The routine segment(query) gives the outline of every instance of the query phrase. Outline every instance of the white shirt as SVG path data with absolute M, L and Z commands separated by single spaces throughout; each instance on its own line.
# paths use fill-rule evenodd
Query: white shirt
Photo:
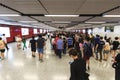
M 7 40 L 5 36 L 2 36 L 2 40 L 6 43 L 7 43 Z

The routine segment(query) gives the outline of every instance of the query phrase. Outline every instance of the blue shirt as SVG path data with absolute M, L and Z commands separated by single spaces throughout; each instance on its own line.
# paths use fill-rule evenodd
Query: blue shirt
M 57 49 L 63 49 L 63 40 L 62 39 L 58 39 L 57 42 Z

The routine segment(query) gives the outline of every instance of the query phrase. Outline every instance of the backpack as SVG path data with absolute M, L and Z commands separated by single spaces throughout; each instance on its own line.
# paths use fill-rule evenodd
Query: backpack
M 85 54 L 90 57 L 93 55 L 92 46 L 91 42 L 89 46 L 86 42 L 85 44 L 85 48 L 86 46 L 85 50 Z

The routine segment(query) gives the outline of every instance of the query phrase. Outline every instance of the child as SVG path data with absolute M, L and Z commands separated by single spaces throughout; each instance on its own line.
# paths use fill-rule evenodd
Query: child
M 115 58 L 115 60 L 113 64 L 112 65 L 113 68 L 115 68 L 115 80 L 120 80 L 120 52 Z

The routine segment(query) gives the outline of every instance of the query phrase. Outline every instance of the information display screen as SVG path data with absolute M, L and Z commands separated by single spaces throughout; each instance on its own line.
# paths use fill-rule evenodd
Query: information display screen
M 6 37 L 10 37 L 10 28 L 8 27 L 0 27 L 0 35 L 1 37 L 4 33 Z
M 34 29 L 34 34 L 37 34 L 37 29 Z
M 29 29 L 27 28 L 21 28 L 22 30 L 22 35 L 29 35 Z

